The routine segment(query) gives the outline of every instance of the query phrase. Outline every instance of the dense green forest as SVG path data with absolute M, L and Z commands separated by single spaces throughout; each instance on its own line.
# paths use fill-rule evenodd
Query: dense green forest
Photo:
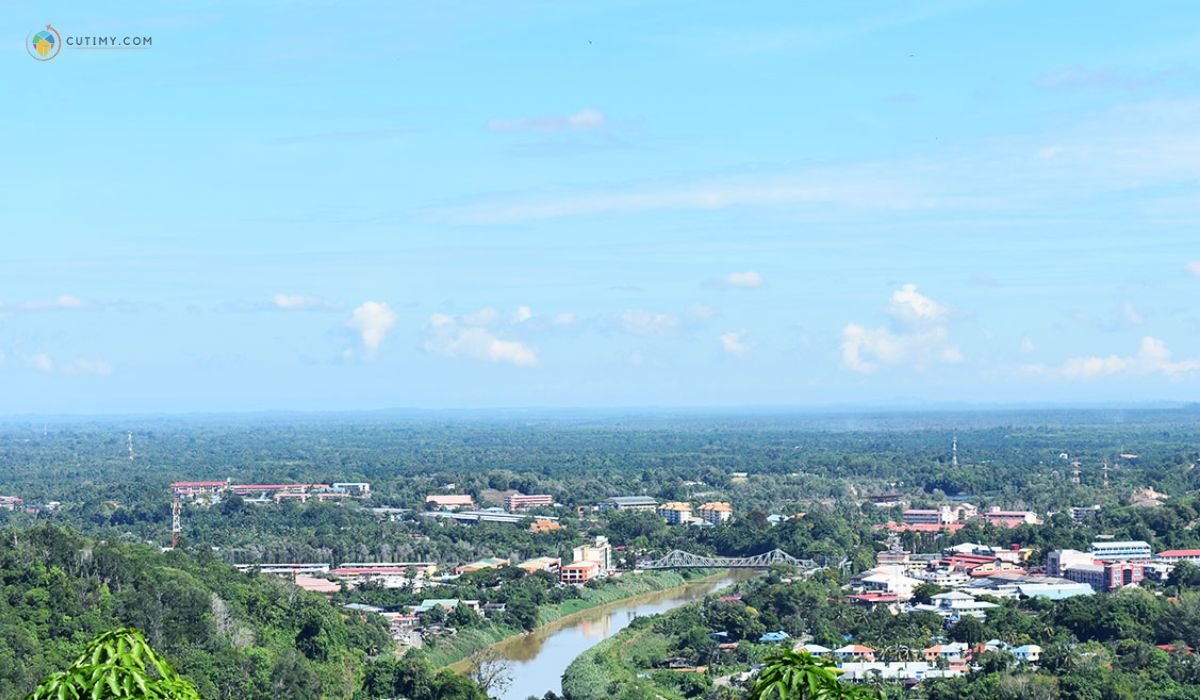
M 88 640 L 100 632 L 124 626 L 137 627 L 206 698 L 344 698 L 391 697 L 365 694 L 364 683 L 382 685 L 378 677 L 388 671 L 391 640 L 379 618 L 333 607 L 322 599 L 276 578 L 238 573 L 214 558 L 178 552 L 161 553 L 145 546 L 95 541 L 51 525 L 24 530 L 5 530 L 0 535 L 0 698 L 23 698 L 46 673 L 67 667 Z M 452 678 L 458 697 L 473 698 L 475 691 Z M 415 667 L 424 674 L 422 683 L 437 678 L 428 667 Z

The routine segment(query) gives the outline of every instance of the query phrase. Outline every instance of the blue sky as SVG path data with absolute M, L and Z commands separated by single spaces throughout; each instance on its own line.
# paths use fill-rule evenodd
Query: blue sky
M 44 2 L 5 6 L 0 68 L 10 98 L 0 120 L 5 156 L 0 167 L 0 413 L 79 413 L 408 407 L 845 405 L 919 401 L 991 403 L 1191 400 L 1200 381 L 1200 101 L 1200 15 L 1192 2 L 1158 3 L 1153 12 L 1126 4 L 1004 2 L 812 3 L 637 2 L 377 3 L 184 1 L 167 4 Z M 64 36 L 153 36 L 148 51 L 63 51 L 44 64 L 26 55 L 25 38 L 49 22 Z

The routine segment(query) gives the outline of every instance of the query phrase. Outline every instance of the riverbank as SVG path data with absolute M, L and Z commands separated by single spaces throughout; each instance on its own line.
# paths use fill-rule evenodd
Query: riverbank
M 507 626 L 491 624 L 485 627 L 463 630 L 453 638 L 440 640 L 438 646 L 425 652 L 436 666 L 445 666 L 458 673 L 467 672 L 467 657 L 486 647 L 517 641 L 531 634 L 545 634 L 575 622 L 582 616 L 594 613 L 605 606 L 629 605 L 647 597 L 657 595 L 690 585 L 719 579 L 727 573 L 723 570 L 713 574 L 685 576 L 673 571 L 657 571 L 624 574 L 610 585 L 597 589 L 581 588 L 581 597 L 555 605 L 540 606 L 537 615 L 537 627 L 531 632 Z

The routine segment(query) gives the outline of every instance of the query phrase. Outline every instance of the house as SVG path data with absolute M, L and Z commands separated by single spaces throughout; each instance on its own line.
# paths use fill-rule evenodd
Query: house
M 521 511 L 537 507 L 548 507 L 553 505 L 553 497 L 547 494 L 535 495 L 527 495 L 516 493 L 505 498 L 505 506 L 508 511 L 513 512 Z
M 934 612 L 953 621 L 968 615 L 982 619 L 986 617 L 986 610 L 998 607 L 993 603 L 976 600 L 974 596 L 961 591 L 951 591 L 931 596 L 932 604 L 928 605 L 920 604 L 912 607 L 916 610 Z
M 868 661 L 870 662 L 875 660 L 875 650 L 866 646 L 855 644 L 850 644 L 834 650 L 832 653 L 839 659 L 843 661 Z
M 1011 649 L 1010 652 L 1019 662 L 1026 663 L 1038 663 L 1042 649 L 1039 645 L 1033 644 L 1026 644 Z
M 641 510 L 650 511 L 654 511 L 658 508 L 658 503 L 656 499 L 644 496 L 622 496 L 620 497 L 613 497 L 601 502 L 599 506 L 601 511 L 609 510 L 626 511 L 636 511 Z
M 823 646 L 811 643 L 803 644 L 798 644 L 794 646 L 793 651 L 798 653 L 803 652 L 815 656 L 824 657 L 832 654 L 833 650 Z
M 478 561 L 462 565 L 456 568 L 456 573 L 460 574 L 489 569 L 494 569 L 509 565 L 511 560 L 493 557 L 478 560 Z
M 436 508 L 441 510 L 474 509 L 474 502 L 472 497 L 468 494 L 434 494 L 426 496 L 426 503 L 431 504 Z
M 538 557 L 518 564 L 518 567 L 530 574 L 540 571 L 557 572 L 561 565 L 561 559 L 550 557 Z
M 330 598 L 341 590 L 341 587 L 336 583 L 327 579 L 301 575 L 297 575 L 293 581 L 297 586 L 303 589 L 320 594 L 327 598 Z
M 851 682 L 868 682 L 877 679 L 892 681 L 919 682 L 926 679 L 939 678 L 950 678 L 963 675 L 969 670 L 964 666 L 952 666 L 946 669 L 937 668 L 927 662 L 864 662 L 843 663 L 839 665 L 840 679 Z
M 658 506 L 657 513 L 661 517 L 670 525 L 677 525 L 686 524 L 692 520 L 692 507 L 690 503 L 682 502 L 669 502 Z
M 562 526 L 555 520 L 543 518 L 539 518 L 532 523 L 529 528 L 531 532 L 536 534 L 561 530 Z
M 480 605 L 478 600 L 444 599 L 424 599 L 421 603 L 412 610 L 412 614 L 419 615 L 435 608 L 440 607 L 443 611 L 448 613 L 453 611 L 461 604 L 471 609 L 477 613 L 480 613 Z
M 599 562 L 590 560 L 583 561 L 561 566 L 559 570 L 559 579 L 561 583 L 568 584 L 582 584 L 599 577 L 602 572 L 601 564 Z
M 717 524 L 727 522 L 732 518 L 733 512 L 731 504 L 724 502 L 710 502 L 701 505 L 698 510 L 699 517 L 704 521 L 713 524 Z
M 757 641 L 766 643 L 777 642 L 781 642 L 790 639 L 790 635 L 784 631 L 780 630 L 778 631 L 765 633 Z
M 969 645 L 959 642 L 958 643 L 942 644 L 934 645 L 923 650 L 923 656 L 926 661 L 931 663 L 935 662 L 939 659 L 943 659 L 951 663 L 966 661 L 970 654 Z
M 922 582 L 918 579 L 907 576 L 905 568 L 900 566 L 880 566 L 863 572 L 856 577 L 857 587 L 863 592 L 873 592 L 894 594 L 901 600 L 907 600 L 912 597 L 913 589 Z

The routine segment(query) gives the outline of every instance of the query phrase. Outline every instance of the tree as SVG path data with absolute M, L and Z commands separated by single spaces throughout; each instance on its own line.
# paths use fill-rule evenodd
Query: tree
M 805 652 L 796 652 L 785 650 L 768 656 L 765 660 L 766 664 L 749 693 L 748 700 L 856 700 L 876 697 L 875 693 L 870 690 L 843 685 L 838 680 L 839 671 L 833 661 L 814 657 Z
M 510 661 L 502 656 L 493 647 L 485 647 L 469 658 L 469 667 L 467 675 L 489 696 L 502 696 L 512 682 L 512 666 Z
M 148 700 L 199 700 L 200 697 L 192 683 L 178 675 L 170 664 L 150 646 L 141 632 L 130 628 L 123 628 L 101 634 L 91 641 L 80 656 L 66 670 L 51 674 L 28 696 L 28 700 L 83 700 L 104 700 L 124 698 L 134 698 Z

